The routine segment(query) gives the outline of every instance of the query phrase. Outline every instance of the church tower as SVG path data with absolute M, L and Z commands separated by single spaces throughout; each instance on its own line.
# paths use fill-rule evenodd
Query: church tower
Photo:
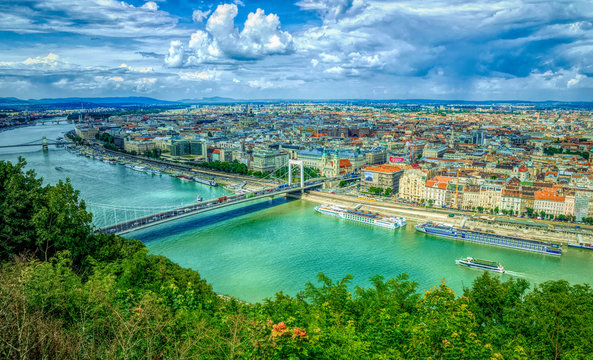
M 340 163 L 339 156 L 339 152 L 337 148 L 334 153 L 333 160 L 334 177 L 339 175 L 339 161 Z

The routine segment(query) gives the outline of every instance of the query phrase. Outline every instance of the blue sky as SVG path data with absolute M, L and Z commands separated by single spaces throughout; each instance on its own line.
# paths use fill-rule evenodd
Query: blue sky
M 107 0 L 0 0 L 0 96 L 26 98 L 81 96 L 148 96 L 171 100 L 219 96 L 246 99 L 292 98 L 305 99 L 399 99 L 540 100 L 593 101 L 593 1 L 515 0 L 302 0 L 298 1 L 240 0 L 221 2 L 202 0 L 121 1 Z

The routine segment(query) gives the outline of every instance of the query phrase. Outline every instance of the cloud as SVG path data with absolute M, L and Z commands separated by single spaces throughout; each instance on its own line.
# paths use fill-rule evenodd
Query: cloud
M 211 80 L 215 79 L 216 75 L 217 75 L 216 72 L 212 71 L 204 71 L 200 72 L 190 72 L 180 73 L 179 76 L 182 80 L 200 81 Z
M 158 9 L 158 5 L 153 1 L 149 1 L 140 7 L 146 9 L 153 11 L 157 11 Z
M 324 70 L 325 73 L 332 74 L 341 74 L 345 71 L 344 70 L 341 66 L 335 66 L 328 69 Z
M 61 60 L 59 56 L 53 53 L 50 53 L 46 56 L 30 57 L 21 62 L 18 61 L 0 62 L 0 67 L 16 69 L 32 70 L 53 71 L 68 69 L 72 69 L 71 65 Z
M 183 63 L 184 52 L 184 48 L 180 40 L 174 40 L 176 41 L 171 41 L 170 46 L 168 53 L 165 57 L 165 64 L 170 67 L 180 67 Z
M 315 11 L 319 13 L 324 22 L 334 22 L 346 16 L 354 14 L 364 9 L 367 5 L 365 1 L 359 0 L 301 0 L 295 4 L 304 10 Z
M 199 23 L 203 22 L 204 18 L 205 20 L 211 12 L 211 10 L 204 11 L 200 10 L 194 10 L 192 14 L 192 19 L 194 22 Z
M 30 0 L 26 1 L 0 1 L 0 31 L 8 31 L 18 33 L 70 33 L 111 37 L 160 36 L 182 35 L 188 32 L 177 26 L 177 18 L 163 11 L 158 10 L 158 5 L 153 1 L 146 2 L 141 7 L 136 7 L 124 1 L 108 0 L 90 0 L 86 1 L 70 0 Z
M 180 43 L 171 44 L 168 57 L 164 61 L 170 67 L 177 67 L 182 65 L 193 66 L 205 63 L 226 63 L 234 61 L 257 60 L 272 55 L 290 54 L 293 50 L 293 41 L 290 33 L 280 30 L 280 20 L 276 14 L 270 14 L 266 15 L 264 10 L 258 9 L 254 12 L 249 13 L 241 31 L 235 27 L 234 20 L 238 14 L 237 4 L 223 4 L 218 6 L 208 19 L 204 30 L 198 30 L 191 35 L 186 52 Z
M 129 66 L 125 64 L 122 64 L 118 67 L 133 72 L 134 72 L 146 73 L 154 71 L 152 67 L 135 67 Z
M 261 79 L 257 80 L 252 80 L 247 82 L 249 87 L 253 88 L 262 89 L 266 89 L 274 87 L 276 85 L 272 82 L 267 80 Z
M 567 83 L 567 87 L 573 87 L 577 85 L 582 80 L 586 78 L 587 77 L 581 74 L 577 74 L 574 78 L 569 79 Z

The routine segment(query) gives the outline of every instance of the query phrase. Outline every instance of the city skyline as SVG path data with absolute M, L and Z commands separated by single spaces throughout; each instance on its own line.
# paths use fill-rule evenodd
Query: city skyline
M 195 99 L 217 96 L 244 99 L 426 99 L 560 101 L 593 101 L 592 61 L 593 43 L 593 4 L 585 1 L 454 1 L 431 1 L 419 3 L 410 1 L 332 0 L 302 0 L 297 2 L 251 1 L 202 2 L 178 1 L 124 1 L 101 0 L 82 3 L 67 0 L 31 1 L 0 4 L 0 30 L 3 40 L 0 44 L 0 96 L 24 98 L 147 96 L 166 100 Z

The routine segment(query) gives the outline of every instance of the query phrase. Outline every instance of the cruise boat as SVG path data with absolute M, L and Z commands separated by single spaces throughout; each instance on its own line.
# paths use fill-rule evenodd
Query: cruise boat
M 576 244 L 570 243 L 568 245 L 569 247 L 578 248 L 584 249 L 593 250 L 593 244 L 589 243 L 580 242 Z
M 472 258 L 473 257 L 461 258 L 463 259 L 456 260 L 456 264 L 476 269 L 497 272 L 501 273 L 505 273 L 504 267 L 497 262 Z
M 382 227 L 392 229 L 396 229 L 406 225 L 406 219 L 402 217 L 387 217 L 371 212 L 348 208 L 336 205 L 329 205 L 325 204 L 316 207 L 315 210 L 322 214 L 358 222 Z
M 463 227 L 459 227 L 451 224 L 427 222 L 423 224 L 419 224 L 415 226 L 416 230 L 432 235 L 491 245 L 516 249 L 558 256 L 562 255 L 562 244 L 550 242 L 525 239 L 514 236 L 508 236 L 496 234 L 492 232 L 487 232 L 476 230 L 471 230 Z

